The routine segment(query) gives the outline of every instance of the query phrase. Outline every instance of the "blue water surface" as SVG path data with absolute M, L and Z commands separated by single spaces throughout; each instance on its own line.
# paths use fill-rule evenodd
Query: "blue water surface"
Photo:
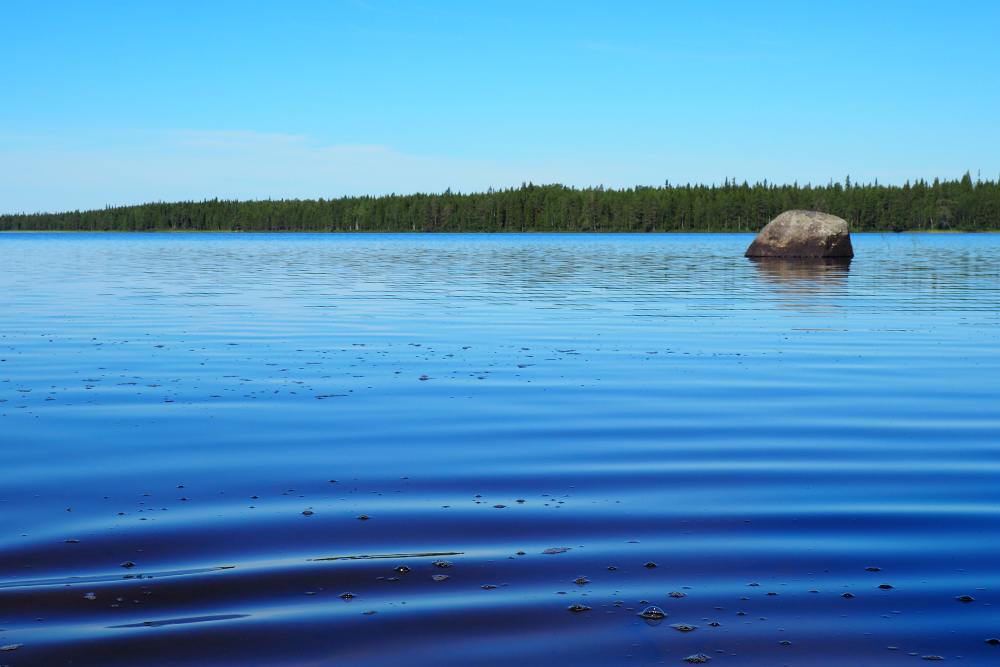
M 0 238 L 0 644 L 7 665 L 660 665 L 703 654 L 715 664 L 892 665 L 931 655 L 972 664 L 1000 664 L 1000 583 L 1000 347 L 1000 237 L 992 235 L 855 235 L 853 262 L 753 261 L 742 257 L 751 235 L 454 235 L 2 234 Z M 668 614 L 661 622 L 637 615 L 653 604 Z

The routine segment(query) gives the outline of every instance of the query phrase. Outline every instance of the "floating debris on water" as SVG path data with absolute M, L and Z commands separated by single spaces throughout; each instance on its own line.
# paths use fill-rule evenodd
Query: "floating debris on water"
M 699 664 L 708 662 L 711 658 L 705 654 L 699 653 L 683 658 L 686 662 Z
M 654 562 L 648 562 L 644 564 L 644 567 L 652 569 L 657 567 L 657 564 Z
M 345 592 L 338 596 L 346 600 L 349 599 L 356 597 L 353 593 L 349 592 Z
M 0 651 L 12 651 L 21 648 L 24 644 L 11 644 L 13 645 L 0 646 Z
M 314 512 L 309 510 L 307 510 L 302 512 L 302 514 L 306 516 L 310 516 L 315 513 Z
M 94 592 L 87 592 L 83 597 L 88 600 L 96 600 L 97 598 Z
M 758 583 L 749 583 L 748 586 L 760 586 L 760 584 Z
M 768 592 L 767 595 L 770 596 L 774 596 L 779 595 L 775 592 Z
M 867 567 L 866 570 L 869 571 L 876 572 L 874 571 L 879 571 L 882 569 L 878 567 Z
M 370 519 L 370 517 L 366 515 L 360 515 L 356 518 L 359 520 L 365 521 Z
M 591 582 L 585 576 L 581 576 L 576 579 L 575 579 L 573 583 L 574 583 L 581 586 Z
M 483 585 L 482 588 L 485 589 L 494 589 L 498 587 L 495 585 Z
M 440 559 L 433 562 L 431 564 L 439 568 L 448 568 L 452 566 L 452 563 L 449 561 Z
M 877 587 L 884 590 L 887 590 L 893 588 L 893 586 L 888 584 L 881 584 Z
M 121 564 L 121 567 L 128 569 L 134 567 L 135 563 L 130 561 L 126 561 L 126 562 Z
M 369 615 L 377 613 L 377 611 L 375 610 L 370 610 L 362 612 L 365 615 Z
M 783 640 L 778 643 L 781 645 L 791 645 L 791 642 L 787 640 Z
M 968 595 L 957 596 L 956 600 L 960 601 L 964 603 L 968 603 L 974 601 L 974 600 L 975 599 Z
M 681 632 L 690 632 L 696 629 L 698 626 L 682 623 L 677 623 L 670 626 Z
M 990 638 L 984 641 L 989 644 L 994 645 L 1000 645 L 1000 639 L 994 638 Z
M 673 598 L 681 598 L 686 596 L 686 594 L 682 592 L 677 591 L 673 591 L 668 594 L 668 595 Z
M 638 615 L 645 619 L 656 620 L 666 618 L 667 614 L 661 609 L 655 606 L 649 606 L 640 613 Z
M 495 508 L 501 509 L 506 507 L 506 505 L 499 504 L 492 506 Z
M 940 656 L 936 655 L 926 655 L 921 657 L 921 659 L 926 660 L 944 660 L 944 658 Z
M 617 570 L 617 567 L 615 566 L 608 566 L 607 569 L 612 571 Z
M 719 627 L 721 624 L 717 622 L 711 622 L 707 625 L 709 625 L 713 627 Z
M 449 575 L 439 574 L 437 575 L 432 575 L 431 578 L 434 581 L 438 582 L 447 580 L 449 577 Z
M 842 594 L 842 597 L 847 598 L 853 598 L 854 596 L 853 594 L 849 593 L 846 593 Z
M 522 556 L 526 555 L 526 553 L 522 551 L 519 551 L 515 553 L 517 554 L 515 555 Z
M 575 604 L 568 607 L 568 610 L 574 613 L 579 613 L 591 610 L 591 608 L 580 604 Z
M 566 547 L 554 547 L 546 549 L 541 552 L 543 554 L 558 554 L 566 552 L 572 548 Z
M 401 565 L 394 568 L 394 571 L 402 573 L 406 573 L 411 571 L 410 567 L 403 565 Z
M 523 503 L 526 501 L 523 499 L 517 499 L 516 502 L 519 503 Z

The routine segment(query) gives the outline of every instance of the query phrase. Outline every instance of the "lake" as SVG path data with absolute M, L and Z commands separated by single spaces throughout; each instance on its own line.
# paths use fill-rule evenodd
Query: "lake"
M 742 257 L 752 235 L 460 235 L 2 234 L 0 238 L 0 646 L 3 665 L 504 665 L 681 665 L 686 657 L 722 665 L 893 665 L 935 656 L 965 664 L 998 664 L 1000 628 L 1000 235 L 855 235 L 852 263 L 755 262 Z

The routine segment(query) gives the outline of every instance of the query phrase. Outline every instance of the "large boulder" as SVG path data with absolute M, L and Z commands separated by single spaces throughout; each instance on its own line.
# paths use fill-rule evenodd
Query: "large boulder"
M 771 257 L 804 258 L 840 257 L 850 258 L 854 255 L 849 233 L 848 223 L 842 218 L 816 211 L 793 210 L 782 213 L 766 225 L 756 237 L 745 253 L 745 257 Z

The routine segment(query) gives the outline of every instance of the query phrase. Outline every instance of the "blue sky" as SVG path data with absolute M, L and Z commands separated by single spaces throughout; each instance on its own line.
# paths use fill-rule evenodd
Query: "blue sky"
M 503 188 L 526 182 L 622 187 L 679 182 L 721 183 L 725 179 L 826 183 L 832 178 L 902 184 L 905 180 L 958 177 L 967 170 L 993 181 L 1000 175 L 1000 2 L 696 2 L 566 3 L 374 2 L 277 3 L 229 2 L 26 3 L 0 0 L 0 212 L 71 210 L 163 200 L 216 198 L 328 198 L 351 194 Z

